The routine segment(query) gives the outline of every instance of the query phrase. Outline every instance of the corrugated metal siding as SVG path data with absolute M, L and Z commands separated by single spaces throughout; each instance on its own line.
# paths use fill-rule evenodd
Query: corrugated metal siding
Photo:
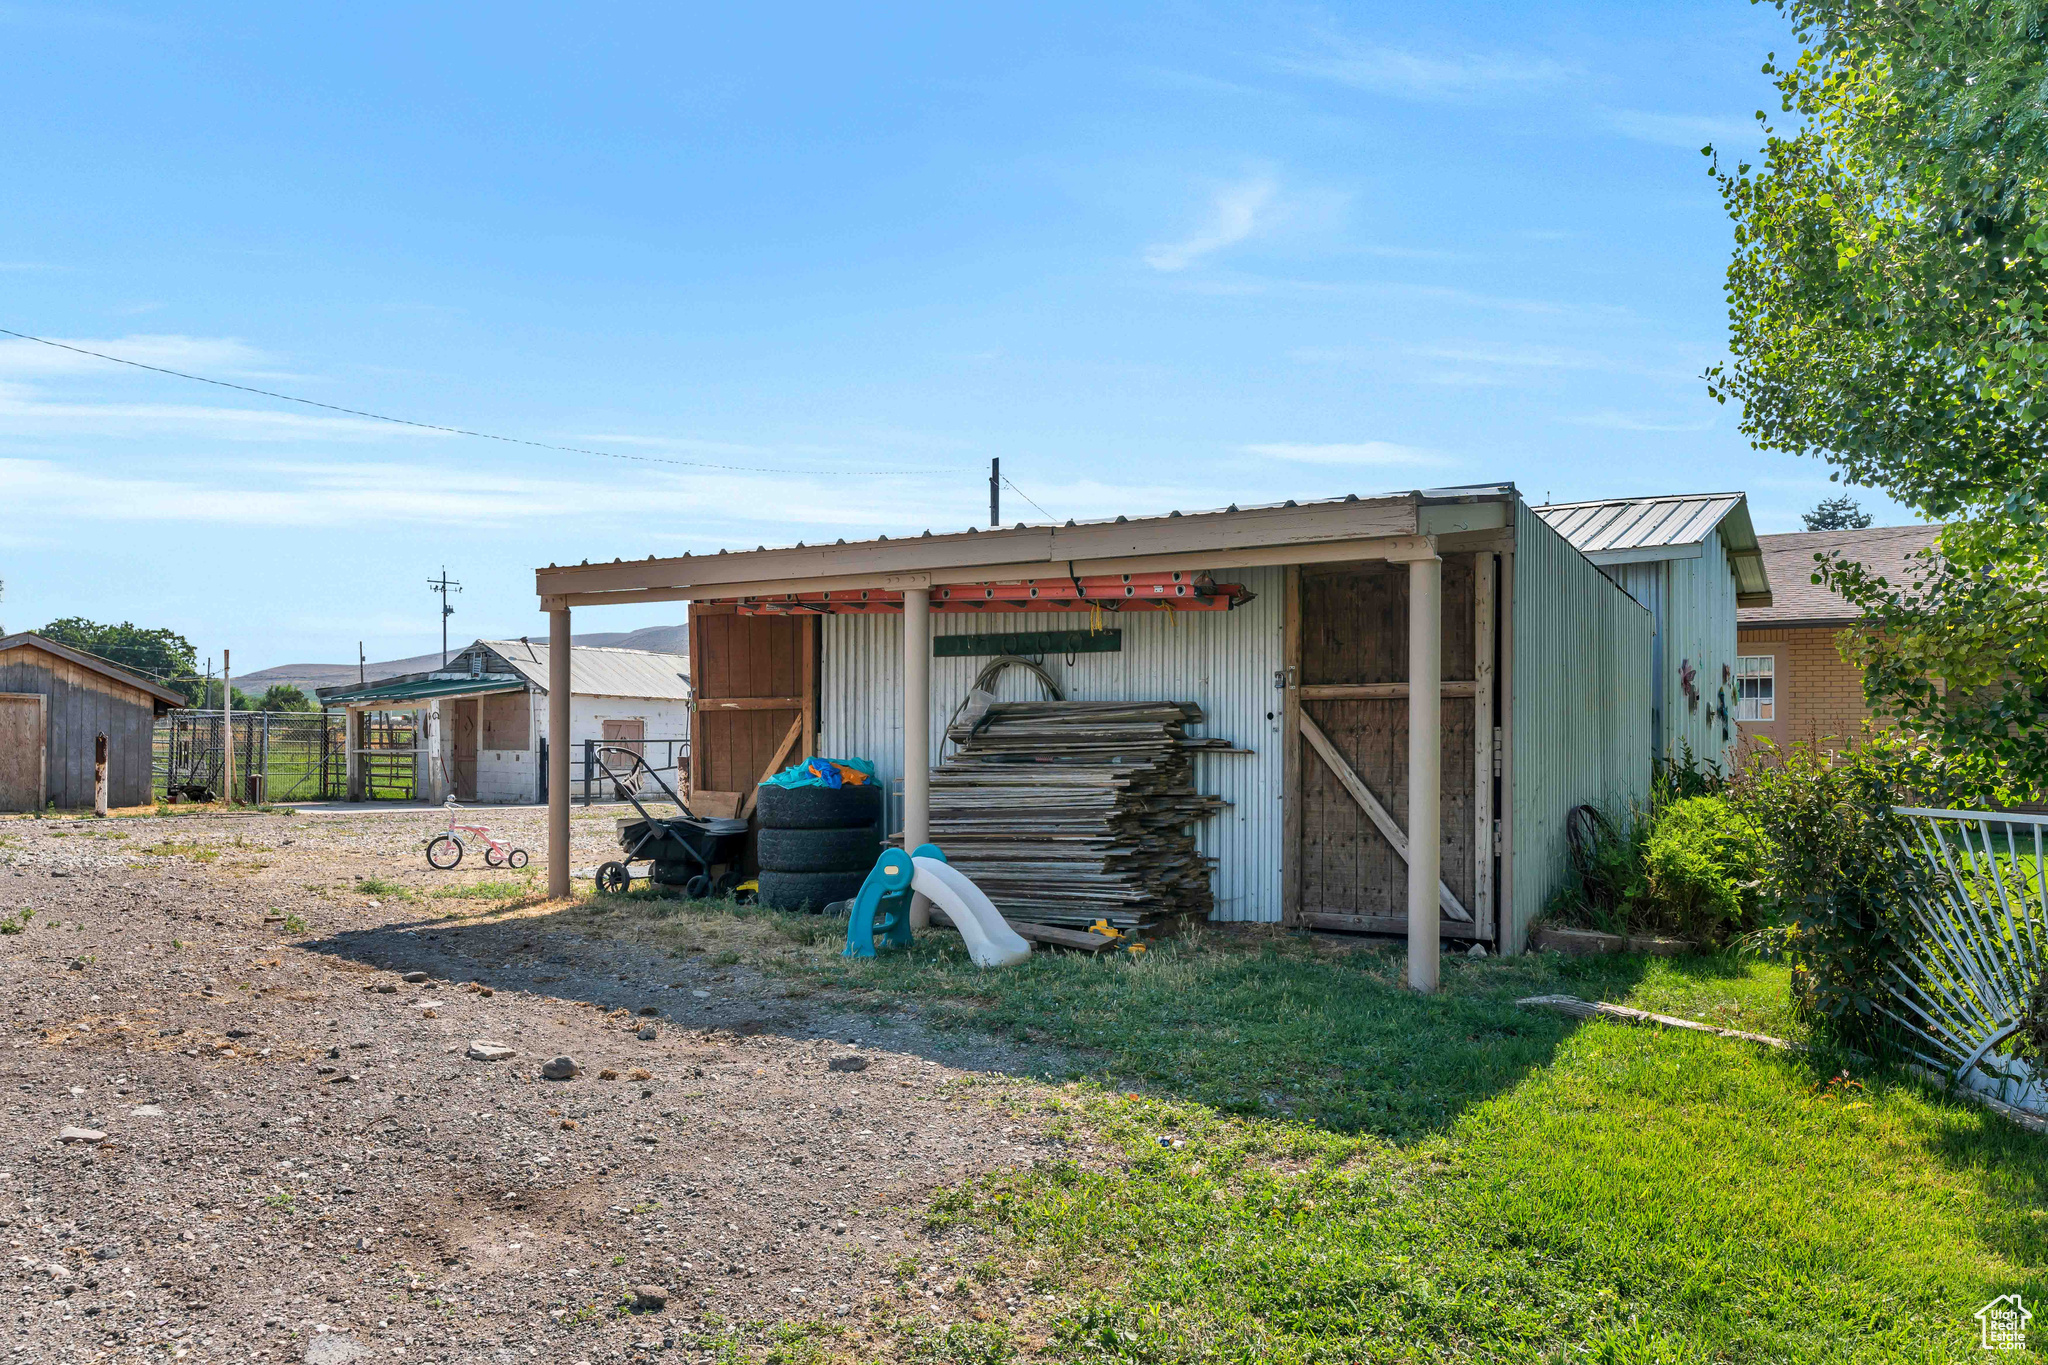
M 1650 774 L 1651 615 L 1525 505 L 1517 503 L 1513 602 L 1514 676 L 1511 680 L 1513 714 L 1513 924 L 1507 943 L 1518 949 L 1565 867 L 1565 816 L 1572 806 L 1647 800 Z
M 1669 673 L 1664 658 L 1666 635 L 1665 623 L 1669 610 L 1672 560 L 1604 566 L 1604 571 L 1651 614 L 1654 633 L 1650 661 L 1652 719 L 1651 724 L 1651 753 L 1663 753 L 1666 735 L 1665 718 L 1671 715 Z
M 1196 827 L 1202 852 L 1219 860 L 1215 885 L 1218 920 L 1278 921 L 1281 910 L 1282 751 L 1276 671 L 1281 667 L 1284 571 L 1276 567 L 1221 571 L 1218 578 L 1246 584 L 1257 599 L 1234 611 L 1225 613 L 1134 613 L 1105 622 L 1123 632 L 1122 653 L 1046 657 L 1042 661 L 1070 698 L 1085 700 L 1168 700 L 1197 702 L 1208 716 L 1203 734 L 1227 738 L 1253 754 L 1196 756 L 1198 788 L 1230 803 L 1220 815 Z M 902 623 L 900 616 L 829 616 L 822 620 L 820 748 L 829 755 L 867 757 L 891 781 L 902 775 L 901 689 Z M 935 634 L 990 634 L 1087 627 L 1082 615 L 934 613 Z M 987 658 L 937 658 L 932 663 L 932 753 L 939 756 L 946 722 Z M 1009 669 L 998 690 L 1004 701 L 1042 696 L 1038 680 Z
M 576 646 L 571 650 L 572 692 L 579 695 L 686 700 L 691 696 L 688 655 L 608 647 Z M 548 683 L 549 645 L 519 641 L 479 641 L 537 689 L 544 692 Z M 451 665 L 467 666 L 465 660 L 451 659 Z M 486 671 L 497 671 L 487 662 Z
M 1675 757 L 1686 743 L 1700 762 L 1720 764 L 1725 771 L 1737 731 L 1731 718 L 1727 726 L 1730 741 L 1724 743 L 1716 693 L 1724 693 L 1723 666 L 1733 667 L 1737 649 L 1736 572 L 1718 530 L 1706 536 L 1701 557 L 1668 562 L 1668 602 L 1663 624 L 1661 686 L 1664 719 L 1664 752 Z M 1697 706 L 1690 705 L 1682 692 L 1681 670 L 1687 662 L 1696 670 Z

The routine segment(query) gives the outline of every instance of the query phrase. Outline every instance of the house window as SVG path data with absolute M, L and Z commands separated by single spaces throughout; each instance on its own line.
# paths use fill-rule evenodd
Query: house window
M 1738 656 L 1735 672 L 1736 698 L 1737 702 L 1736 719 L 1741 721 L 1769 723 L 1775 719 L 1774 671 L 1775 659 L 1774 655 Z

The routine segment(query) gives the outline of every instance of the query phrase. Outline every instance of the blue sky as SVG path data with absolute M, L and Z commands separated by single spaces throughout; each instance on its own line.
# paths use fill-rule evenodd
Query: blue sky
M 0 345 L 0 622 L 17 629 L 69 614 L 170 626 L 249 667 L 421 652 L 439 640 L 430 579 L 444 563 L 462 582 L 455 634 L 537 633 L 535 564 L 971 525 L 985 518 L 988 458 L 1058 518 L 1508 479 L 1534 499 L 1745 488 L 1761 530 L 1788 529 L 1830 487 L 1820 463 L 1751 450 L 1698 377 L 1721 352 L 1728 230 L 1698 147 L 1754 147 L 1765 51 L 1790 47 L 1776 10 L 1747 4 L 1260 6 L 819 7 L 244 5 L 153 8 L 0 3 L 0 326 L 332 404 L 650 459 L 620 461 L 395 428 L 9 342 Z M 586 612 L 578 630 L 627 629 L 677 618 L 674 608 Z M 1006 492 L 1006 521 L 1039 514 Z

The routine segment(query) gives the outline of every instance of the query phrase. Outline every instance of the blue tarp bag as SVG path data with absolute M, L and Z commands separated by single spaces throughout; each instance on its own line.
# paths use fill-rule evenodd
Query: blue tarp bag
M 872 761 L 859 758 L 836 760 L 818 757 L 812 757 L 774 775 L 761 784 L 791 788 L 821 786 L 836 789 L 848 784 L 850 778 L 855 786 L 878 781 Z

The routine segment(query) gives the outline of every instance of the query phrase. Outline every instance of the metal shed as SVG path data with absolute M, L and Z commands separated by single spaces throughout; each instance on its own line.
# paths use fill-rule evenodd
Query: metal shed
M 1726 767 L 1739 737 L 1736 726 L 1737 609 L 1770 606 L 1773 600 L 1762 551 L 1742 492 L 1660 496 L 1546 505 L 1533 510 L 1652 613 L 1655 635 L 1649 668 L 1652 688 L 1652 752 L 1675 757 L 1687 749 L 1702 761 Z
M 1516 952 L 1560 871 L 1564 811 L 1581 800 L 1635 800 L 1648 792 L 1651 616 L 1502 484 L 957 533 L 539 569 L 536 584 L 556 639 L 566 639 L 573 607 L 689 600 L 697 687 L 692 764 L 699 788 L 745 790 L 804 750 L 863 755 L 903 783 L 901 830 L 912 845 L 926 836 L 930 763 L 976 659 L 958 637 L 1022 637 L 1079 699 L 1199 701 L 1209 733 L 1237 751 L 1201 757 L 1203 786 L 1231 803 L 1199 836 L 1214 862 L 1219 918 L 1409 934 L 1414 984 L 1432 986 L 1439 939 L 1476 940 Z M 1099 614 L 1120 632 L 1116 649 L 1050 650 L 1027 642 L 1055 623 L 1100 625 Z M 567 804 L 551 802 L 551 889 L 567 894 Z
M 115 806 L 143 805 L 151 799 L 152 736 L 156 717 L 187 704 L 183 696 L 109 662 L 30 632 L 0 637 L 0 812 L 94 806 L 97 737 L 107 736 L 108 804 Z

